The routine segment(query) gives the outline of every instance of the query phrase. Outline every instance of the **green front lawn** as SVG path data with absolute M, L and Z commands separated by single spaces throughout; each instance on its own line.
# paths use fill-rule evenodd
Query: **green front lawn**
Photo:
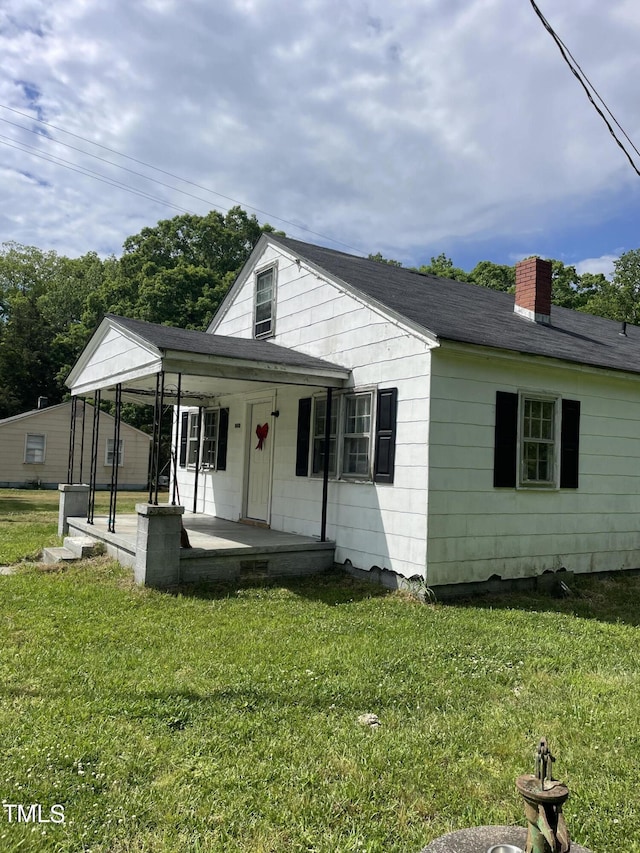
M 183 851 L 348 853 L 416 853 L 432 839 L 454 829 L 481 824 L 523 822 L 523 811 L 514 789 L 515 776 L 532 770 L 536 739 L 545 734 L 557 758 L 557 773 L 573 792 L 564 810 L 574 839 L 597 853 L 640 852 L 638 782 L 640 751 L 639 577 L 576 581 L 577 596 L 560 601 L 536 595 L 433 606 L 350 581 L 338 573 L 272 587 L 220 588 L 195 594 L 171 595 L 134 587 L 129 573 L 104 557 L 53 572 L 27 566 L 0 581 L 0 801 L 0 851 L 26 853 L 179 853 Z M 65 824 L 9 823 L 7 804 L 41 804 L 43 818 L 56 803 L 64 807 Z M 383 723 L 377 730 L 359 725 L 358 715 L 375 712 Z
M 0 579 L 2 640 L 0 721 L 3 749 L 0 798 L 13 803 L 65 806 L 65 825 L 0 824 L 0 848 L 4 851 L 324 851 L 416 851 L 439 834 L 467 825 L 523 821 L 513 782 L 519 772 L 530 771 L 536 738 L 545 733 L 556 753 L 558 773 L 573 791 L 565 812 L 575 839 L 599 852 L 640 850 L 637 787 L 640 704 L 637 612 L 638 578 L 581 584 L 580 616 L 572 614 L 572 604 L 531 597 L 513 609 L 506 600 L 478 606 L 425 606 L 332 576 L 273 588 L 229 589 L 202 596 L 174 596 L 132 587 L 128 573 L 104 559 L 56 573 L 32 571 Z M 357 724 L 359 714 L 375 712 L 383 723 L 376 731 Z
M 61 544 L 57 535 L 59 494 L 58 490 L 38 490 L 0 489 L 0 566 L 14 564 L 26 559 L 37 559 L 42 548 Z M 119 492 L 117 506 L 118 512 L 134 512 L 135 503 L 148 501 L 148 492 Z M 96 495 L 95 512 L 99 515 L 109 515 L 109 492 L 99 491 Z

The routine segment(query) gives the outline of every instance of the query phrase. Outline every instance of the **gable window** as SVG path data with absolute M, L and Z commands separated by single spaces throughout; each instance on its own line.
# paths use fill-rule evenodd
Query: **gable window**
M 254 338 L 268 337 L 274 334 L 275 277 L 275 266 L 256 274 L 254 333 Z
M 328 472 L 330 477 L 348 480 L 367 480 L 382 483 L 393 483 L 394 470 L 397 388 L 378 390 L 335 394 L 333 398 L 329 436 L 329 461 Z M 321 476 L 324 472 L 327 398 L 323 397 L 303 398 L 299 401 L 297 445 L 296 450 L 296 476 Z
M 27 464 L 41 464 L 45 462 L 46 439 L 45 434 L 27 434 L 25 438 L 25 447 L 24 462 Z
M 580 401 L 523 393 L 496 392 L 496 409 L 494 459 L 494 487 L 578 488 L 578 466 Z
M 114 438 L 107 438 L 106 443 L 105 462 L 105 466 L 113 466 L 114 444 Z M 123 439 L 119 439 L 118 444 L 118 451 L 117 466 L 120 467 L 123 465 Z

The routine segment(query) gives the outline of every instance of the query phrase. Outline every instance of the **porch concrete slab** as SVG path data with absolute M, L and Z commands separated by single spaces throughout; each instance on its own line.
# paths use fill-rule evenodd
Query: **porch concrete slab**
M 192 548 L 221 551 L 243 549 L 256 549 L 262 552 L 286 550 L 284 549 L 298 550 L 302 548 L 315 549 L 334 548 L 334 543 L 322 543 L 316 538 L 277 531 L 267 528 L 196 514 L 185 513 L 183 520 Z
M 184 513 L 183 521 L 191 547 L 180 550 L 180 582 L 216 581 L 302 575 L 325 570 L 333 565 L 335 544 L 314 538 L 226 520 L 201 514 Z M 70 532 L 74 535 L 86 535 L 104 542 L 108 555 L 128 567 L 135 566 L 138 516 L 133 514 L 116 515 L 115 534 L 107 531 L 108 521 L 106 517 L 96 517 L 92 526 L 84 519 L 68 518 Z

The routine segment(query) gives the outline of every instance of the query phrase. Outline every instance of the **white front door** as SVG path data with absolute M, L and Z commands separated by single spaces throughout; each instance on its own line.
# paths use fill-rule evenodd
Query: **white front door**
M 273 420 L 271 416 L 272 402 L 253 403 L 249 407 L 249 418 L 250 430 L 247 462 L 246 515 L 248 519 L 269 523 L 269 507 L 271 487 L 271 470 L 273 439 Z

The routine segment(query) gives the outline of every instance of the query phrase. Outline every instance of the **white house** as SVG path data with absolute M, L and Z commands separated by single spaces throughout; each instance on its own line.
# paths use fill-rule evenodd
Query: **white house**
M 336 562 L 386 578 L 421 578 L 430 586 L 530 577 L 562 568 L 581 573 L 640 567 L 640 494 L 640 329 L 550 305 L 551 263 L 532 258 L 518 265 L 516 296 L 454 281 L 439 279 L 271 234 L 264 234 L 205 333 L 188 332 L 108 315 L 68 379 L 74 395 L 120 384 L 126 398 L 149 392 L 161 374 L 164 397 L 177 402 L 174 430 L 178 495 L 188 510 L 334 541 Z

